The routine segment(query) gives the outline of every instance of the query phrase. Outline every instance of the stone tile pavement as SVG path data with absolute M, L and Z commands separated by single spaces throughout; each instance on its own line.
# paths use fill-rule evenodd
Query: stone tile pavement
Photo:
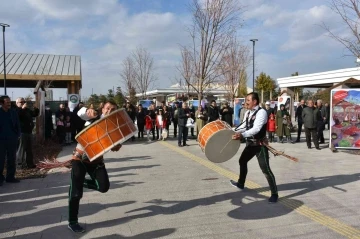
M 304 142 L 293 144 L 272 144 L 278 149 L 299 158 L 300 162 L 296 163 L 284 158 L 271 156 L 271 166 L 276 178 L 282 199 L 278 204 L 268 205 L 266 196 L 267 184 L 255 158 L 249 162 L 248 185 L 249 189 L 241 192 L 229 185 L 229 180 L 238 174 L 238 159 L 244 145 L 240 147 L 238 154 L 232 159 L 224 163 L 211 166 L 193 138 L 188 141 L 189 147 L 178 148 L 176 139 L 170 138 L 164 142 L 137 140 L 133 142 L 127 142 L 119 152 L 109 152 L 105 157 L 111 184 L 110 190 L 105 194 L 85 190 L 80 209 L 79 220 L 86 228 L 86 234 L 75 235 L 67 229 L 67 196 L 70 176 L 68 170 L 56 170 L 43 179 L 29 179 L 15 185 L 7 184 L 0 188 L 0 238 L 189 238 L 352 238 L 360 238 L 360 203 L 359 199 L 360 185 L 360 156 L 343 153 L 332 153 L 329 149 L 309 150 Z M 59 156 L 59 160 L 67 160 L 73 148 L 66 146 Z

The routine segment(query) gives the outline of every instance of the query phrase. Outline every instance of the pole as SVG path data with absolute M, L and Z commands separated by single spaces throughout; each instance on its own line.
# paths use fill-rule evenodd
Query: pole
M 3 59 L 4 67 L 3 65 L 4 71 L 4 95 L 7 95 L 6 84 L 6 64 L 5 49 L 5 27 L 4 25 L 2 26 L 3 30 Z
M 254 42 L 253 43 L 253 93 L 255 90 L 255 42 L 259 40 L 257 39 L 251 39 L 250 41 Z

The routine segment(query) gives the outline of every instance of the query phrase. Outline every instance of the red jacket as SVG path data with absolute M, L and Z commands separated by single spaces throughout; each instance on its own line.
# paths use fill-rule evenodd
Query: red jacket
M 145 118 L 145 126 L 146 130 L 151 130 L 153 127 L 153 125 L 151 117 L 148 115 L 146 115 Z
M 274 114 L 271 114 L 269 117 L 267 124 L 267 131 L 270 132 L 275 132 L 276 128 L 276 123 Z
M 162 128 L 166 128 L 167 122 L 166 118 L 163 114 L 162 116 L 162 120 L 163 120 L 162 124 Z M 156 125 L 159 129 L 160 125 L 158 118 L 158 115 L 156 118 Z

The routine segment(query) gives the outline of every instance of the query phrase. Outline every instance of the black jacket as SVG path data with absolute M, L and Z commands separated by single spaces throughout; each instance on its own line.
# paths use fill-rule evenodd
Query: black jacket
M 144 109 L 140 110 L 142 111 L 138 111 L 136 116 L 137 120 L 137 125 L 144 125 L 145 123 L 145 119 L 146 113 Z
M 179 114 L 178 117 L 178 126 L 182 126 L 185 127 L 187 122 L 188 117 L 189 118 L 186 114 L 190 114 L 190 110 L 188 109 L 179 108 L 178 111 L 179 111 L 178 114 Z
M 295 115 L 295 119 L 299 120 L 297 121 L 301 121 L 303 120 L 302 115 L 303 109 L 307 107 L 305 104 L 302 108 L 302 106 L 297 107 Z
M 222 115 L 222 120 L 229 124 L 231 127 L 232 125 L 232 121 L 233 109 L 230 107 L 226 107 L 220 110 L 220 114 Z M 224 109 L 226 109 L 229 111 L 224 111 Z
M 35 108 L 33 109 L 35 110 L 31 110 L 28 108 L 23 109 L 18 107 L 17 112 L 18 112 L 21 130 L 22 134 L 23 133 L 31 134 L 34 127 L 34 125 L 33 118 L 38 116 L 39 114 L 39 109 Z
M 216 107 L 210 106 L 208 110 L 209 120 L 209 122 L 215 121 L 215 120 L 219 119 L 219 112 L 218 107 Z

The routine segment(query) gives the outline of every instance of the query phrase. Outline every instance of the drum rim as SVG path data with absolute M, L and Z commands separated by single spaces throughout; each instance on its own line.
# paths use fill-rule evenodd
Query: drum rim
M 204 127 L 203 126 L 199 132 L 197 139 L 199 143 L 198 143 L 201 149 L 202 147 L 200 145 L 200 138 L 199 138 L 202 131 L 206 126 L 214 123 L 215 122 L 219 121 L 229 126 L 231 130 L 235 132 L 230 125 L 226 123 L 227 122 L 218 119 L 218 120 L 213 121 L 209 123 L 207 123 Z
M 104 117 L 97 120 L 92 123 L 91 124 L 91 125 L 99 122 L 105 119 L 118 112 L 121 111 L 125 110 L 125 108 L 120 108 L 122 109 L 118 109 L 113 112 L 112 112 Z M 86 127 L 86 128 L 79 132 L 75 137 L 76 140 L 80 135 L 90 129 L 88 128 L 90 127 Z

